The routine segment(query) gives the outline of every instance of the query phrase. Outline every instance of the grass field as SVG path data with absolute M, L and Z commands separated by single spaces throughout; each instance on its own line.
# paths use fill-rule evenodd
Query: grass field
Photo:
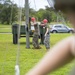
M 12 26 L 10 25 L 6 25 L 0 24 L 0 28 L 10 28 Z
M 3 33 L 12 32 L 12 26 L 10 25 L 1 25 L 0 23 L 0 33 Z
M 10 28 L 0 28 L 0 33 L 7 33 L 12 32 L 12 29 Z
M 18 45 L 14 45 L 12 42 L 12 34 L 0 34 L 0 75 L 15 75 L 15 70 L 14 69 L 16 62 L 16 57 L 17 53 Z M 41 45 L 42 49 L 38 50 L 28 49 L 26 49 L 26 42 L 25 44 L 26 39 L 24 38 L 22 38 L 18 41 L 20 41 L 20 57 L 19 61 L 20 69 L 21 74 L 19 75 L 23 75 L 31 68 L 40 60 L 47 51 L 46 50 L 44 46 L 45 45 Z M 51 34 L 51 40 L 50 38 L 51 43 L 51 47 L 59 41 L 66 37 L 70 36 L 72 34 Z M 73 65 L 74 64 L 72 61 L 71 63 L 58 70 L 55 72 L 54 72 L 51 74 L 49 75 L 66 75 L 69 71 Z M 32 38 L 30 40 L 32 43 Z M 32 49 L 32 44 L 30 46 Z

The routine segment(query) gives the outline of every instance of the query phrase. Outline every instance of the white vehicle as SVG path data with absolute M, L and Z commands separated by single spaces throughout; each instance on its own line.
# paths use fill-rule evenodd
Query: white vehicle
M 74 31 L 74 29 L 73 28 L 69 28 L 69 27 L 63 24 L 53 24 L 55 25 L 51 25 L 50 28 L 50 32 L 53 33 L 73 33 Z

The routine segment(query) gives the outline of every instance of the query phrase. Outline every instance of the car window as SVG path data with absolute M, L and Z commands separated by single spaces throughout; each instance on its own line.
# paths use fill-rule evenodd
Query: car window
M 62 26 L 55 26 L 55 28 L 62 28 Z
M 63 28 L 67 28 L 67 26 L 63 26 Z

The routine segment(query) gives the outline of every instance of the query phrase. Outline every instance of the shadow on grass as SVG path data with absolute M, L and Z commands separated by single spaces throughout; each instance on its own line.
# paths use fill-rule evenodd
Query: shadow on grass
M 26 45 L 26 42 L 20 42 L 21 45 Z M 32 42 L 30 42 L 30 45 L 32 45 Z

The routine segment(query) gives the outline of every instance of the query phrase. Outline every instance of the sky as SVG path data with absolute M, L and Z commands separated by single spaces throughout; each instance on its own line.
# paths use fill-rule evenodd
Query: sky
M 49 6 L 47 0 L 29 0 L 30 7 L 36 10 L 39 10 L 41 8 L 45 9 L 45 6 Z M 23 7 L 25 3 L 25 0 L 12 0 L 10 1 L 15 1 L 13 2 L 19 5 L 17 6 L 22 6 Z

